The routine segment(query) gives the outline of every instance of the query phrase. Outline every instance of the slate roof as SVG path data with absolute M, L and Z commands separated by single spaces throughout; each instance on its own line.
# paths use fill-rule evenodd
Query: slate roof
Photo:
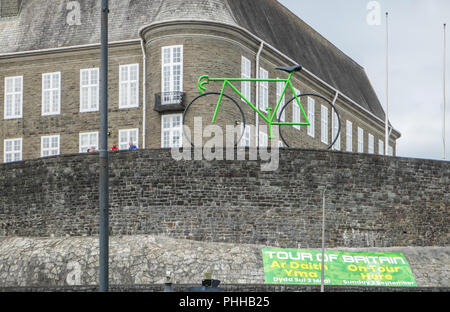
M 67 20 L 68 13 L 72 11 L 67 9 L 68 0 L 22 0 L 22 6 L 20 14 L 17 18 L 7 18 L 0 21 L 0 53 L 35 50 L 98 43 L 100 42 L 100 0 L 78 0 L 81 12 L 80 17 L 81 25 L 68 25 Z M 139 38 L 138 31 L 141 27 L 156 21 L 164 21 L 180 19 L 200 19 L 235 24 L 225 0 L 110 0 L 109 41 L 117 41 Z
M 118 41 L 139 38 L 138 32 L 140 28 L 151 23 L 181 19 L 205 20 L 220 22 L 243 27 L 301 64 L 311 72 L 349 97 L 364 108 L 383 120 L 386 116 L 363 68 L 342 52 L 294 14 L 275 0 L 122 0 L 110 0 L 110 12 L 109 41 Z M 100 0 L 79 0 L 81 7 L 81 25 L 76 26 L 67 24 L 67 0 L 23 0 L 20 15 L 14 18 L 0 19 L 0 53 L 6 53 L 99 43 L 100 33 Z

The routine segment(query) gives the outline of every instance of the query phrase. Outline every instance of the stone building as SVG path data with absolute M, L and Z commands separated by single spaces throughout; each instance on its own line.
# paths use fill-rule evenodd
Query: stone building
M 199 76 L 253 78 L 258 77 L 287 78 L 287 73 L 274 69 L 280 66 L 303 65 L 302 71 L 294 73 L 293 84 L 300 94 L 316 93 L 336 103 L 341 118 L 342 132 L 335 149 L 350 152 L 384 154 L 384 111 L 362 67 L 275 0 L 154 0 L 110 0 L 109 118 L 109 147 L 115 141 L 121 149 L 126 149 L 131 140 L 140 148 L 164 148 L 180 144 L 182 113 L 186 104 L 199 95 L 197 83 Z M 84 152 L 93 147 L 98 148 L 99 130 L 100 1 L 38 0 L 1 0 L 0 37 L 0 97 L 4 103 L 0 107 L 0 148 L 3 152 L 3 162 L 8 162 L 64 154 Z M 334 136 L 337 123 L 326 103 L 306 97 L 302 99 L 304 110 L 313 125 L 301 127 L 286 126 L 285 136 L 299 137 L 298 146 L 308 148 L 325 148 Z M 260 107 L 274 107 L 283 85 L 262 83 L 239 83 L 242 92 Z M 267 134 L 263 132 L 246 133 L 240 144 L 253 146 L 268 144 Z M 255 126 L 263 122 L 244 102 L 237 100 L 245 114 L 246 124 Z M 284 117 L 285 121 L 298 120 L 301 112 L 293 106 L 287 106 Z M 392 128 L 388 149 L 394 156 L 399 132 Z M 207 91 L 220 91 L 220 84 L 209 83 Z M 200 116 L 206 116 L 211 111 L 205 106 L 198 110 Z M 288 90 L 285 102 L 294 95 Z M 224 109 L 224 119 L 232 120 Z

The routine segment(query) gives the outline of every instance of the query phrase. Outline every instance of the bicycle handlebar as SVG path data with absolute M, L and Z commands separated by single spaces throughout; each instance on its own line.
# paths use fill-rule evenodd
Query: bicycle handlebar
M 205 92 L 206 88 L 203 86 L 209 84 L 209 76 L 207 75 L 202 75 L 198 80 L 198 87 L 200 94 L 206 93 Z

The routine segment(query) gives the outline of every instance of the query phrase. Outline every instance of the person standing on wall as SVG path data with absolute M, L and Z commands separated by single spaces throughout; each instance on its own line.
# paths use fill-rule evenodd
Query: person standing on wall
M 137 148 L 135 144 L 131 141 L 129 143 L 129 150 L 136 150 Z

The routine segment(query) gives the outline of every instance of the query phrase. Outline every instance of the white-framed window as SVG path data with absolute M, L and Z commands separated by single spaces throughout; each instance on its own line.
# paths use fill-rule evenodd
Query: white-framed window
M 353 141 L 352 132 L 352 122 L 351 122 L 347 120 L 346 123 L 346 151 L 348 152 L 352 152 L 352 145 Z
M 285 122 L 286 118 L 285 119 L 286 113 L 286 108 L 283 112 L 280 117 L 280 113 L 285 104 L 285 94 L 284 94 L 282 99 L 277 113 L 277 118 L 278 116 L 281 122 Z M 276 100 L 278 104 L 278 102 L 280 98 L 285 86 L 285 82 L 277 82 L 276 87 Z M 277 77 L 277 79 L 281 79 L 279 78 Z
M 310 124 L 307 128 L 307 131 L 308 135 L 314 138 L 315 134 L 315 117 L 314 119 L 315 113 L 315 101 L 313 98 L 309 97 L 308 98 L 308 117 Z
M 85 153 L 90 149 L 95 148 L 95 150 L 98 150 L 98 146 L 99 146 L 98 142 L 99 137 L 98 136 L 98 132 L 91 132 L 87 133 L 80 133 L 79 136 L 79 152 L 81 153 Z
M 138 136 L 139 130 L 137 129 L 122 129 L 124 130 L 119 130 L 119 150 L 125 150 L 129 149 L 130 145 L 128 144 L 133 143 L 137 148 L 138 146 Z
M 161 147 L 163 148 L 167 148 L 182 147 L 182 114 L 172 114 L 166 115 L 161 116 Z
M 358 137 L 357 136 L 358 142 L 358 153 L 364 153 L 364 130 L 362 128 L 358 127 L 357 129 Z
M 267 113 L 267 110 L 266 110 L 269 106 L 269 85 L 267 81 L 261 81 L 263 82 L 259 82 L 260 89 L 259 100 L 259 109 L 265 113 Z M 268 79 L 268 71 L 264 69 L 261 66 L 260 70 L 260 74 L 259 79 Z
M 161 100 L 163 105 L 172 103 L 175 96 L 174 92 L 183 92 L 183 45 L 176 45 L 174 46 L 170 46 L 162 47 L 162 96 Z
M 388 156 L 393 156 L 393 147 L 389 145 L 388 148 Z
M 42 116 L 56 115 L 60 114 L 61 110 L 61 72 L 56 72 L 54 73 L 46 73 L 42 74 Z
M 327 144 L 328 144 L 328 108 L 323 105 L 321 105 L 321 139 L 322 143 Z
M 380 140 L 379 139 L 378 146 L 378 153 L 379 155 L 383 155 L 385 154 L 384 151 L 385 153 L 384 148 L 384 141 Z
M 42 136 L 41 139 L 41 157 L 45 157 L 59 155 L 60 153 L 60 135 L 55 135 L 51 136 Z
M 368 136 L 368 153 L 370 154 L 374 154 L 374 137 L 373 135 L 369 133 Z
M 332 128 L 332 137 L 333 141 L 338 132 L 339 128 L 338 118 L 337 114 L 333 109 Z M 335 143 L 332 148 L 335 150 L 340 151 L 341 149 L 341 133 L 339 133 L 339 135 Z
M 243 56 L 241 58 L 241 78 L 244 79 L 251 79 L 251 64 L 250 60 Z M 242 81 L 241 84 L 241 92 L 244 97 L 249 101 L 251 101 L 251 82 L 249 81 Z M 242 101 L 244 101 L 243 98 Z
M 268 137 L 266 133 L 260 131 L 259 134 L 259 147 L 268 147 Z
M 301 111 L 295 98 L 292 103 L 293 108 L 292 115 L 292 122 L 295 123 L 300 123 L 301 121 Z M 296 95 L 299 95 L 301 91 L 295 88 L 294 88 L 294 91 Z M 300 130 L 300 125 L 293 125 L 294 128 L 298 130 Z M 299 99 L 300 101 L 300 98 Z
M 249 125 L 246 125 L 244 130 L 242 136 L 240 143 L 240 146 L 243 147 L 250 147 L 251 145 L 251 129 Z M 241 130 L 242 132 L 243 125 L 242 123 L 241 126 Z
M 4 97 L 4 119 L 9 119 L 22 118 L 23 102 L 23 76 L 16 76 L 14 77 L 5 77 L 5 83 L 4 81 L 5 86 Z
M 134 108 L 139 106 L 139 64 L 129 64 L 125 65 L 119 65 L 119 108 Z
M 80 69 L 80 112 L 91 112 L 99 110 L 99 68 L 91 68 L 87 69 Z
M 11 162 L 20 161 L 22 160 L 22 138 L 17 138 L 19 139 L 10 139 L 4 140 L 4 162 L 7 163 Z

